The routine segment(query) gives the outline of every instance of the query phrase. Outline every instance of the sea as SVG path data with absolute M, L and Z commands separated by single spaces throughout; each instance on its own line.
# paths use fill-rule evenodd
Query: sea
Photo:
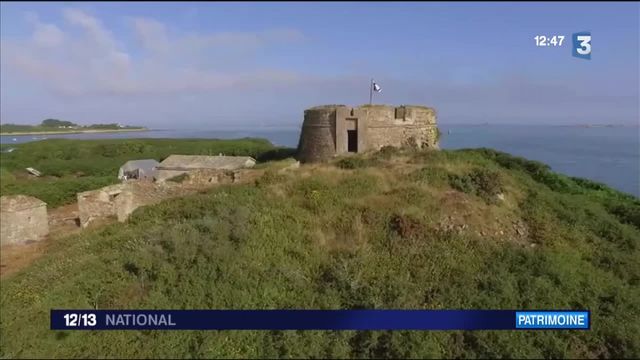
M 455 125 L 439 124 L 442 134 L 440 144 L 442 149 L 452 149 L 485 147 L 499 150 L 548 164 L 554 171 L 571 176 L 581 177 L 606 184 L 615 189 L 640 197 L 640 128 L 631 126 L 621 127 L 599 127 L 520 125 Z M 227 139 L 247 137 L 261 137 L 270 140 L 273 144 L 281 146 L 297 147 L 300 128 L 265 128 L 244 130 L 184 130 L 160 129 L 141 132 L 39 135 L 0 136 L 0 144 L 6 145 L 57 138 L 82 139 L 150 138 L 188 138 Z

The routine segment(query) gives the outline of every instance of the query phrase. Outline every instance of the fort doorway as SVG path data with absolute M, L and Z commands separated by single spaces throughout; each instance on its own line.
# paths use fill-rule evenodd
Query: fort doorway
M 358 132 L 357 119 L 346 119 L 347 141 L 347 151 L 350 152 L 354 152 L 354 153 L 358 152 Z
M 347 130 L 347 140 L 348 142 L 347 151 L 356 153 L 358 151 L 357 144 L 357 130 Z

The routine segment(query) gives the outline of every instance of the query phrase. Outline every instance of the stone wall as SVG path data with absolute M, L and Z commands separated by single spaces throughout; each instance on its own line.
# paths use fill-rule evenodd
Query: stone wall
M 238 171 L 230 170 L 204 169 L 197 169 L 199 170 L 189 171 L 187 178 L 180 184 L 187 185 L 204 185 L 225 184 L 234 183 L 235 176 Z
M 78 206 L 80 225 L 84 228 L 88 226 L 92 223 L 106 220 L 110 218 L 123 222 L 139 207 L 158 203 L 163 200 L 183 195 L 194 191 L 197 187 L 191 188 L 182 184 L 164 183 L 153 183 L 145 181 L 133 181 L 120 184 L 108 186 L 97 190 L 89 191 L 78 194 Z
M 13 244 L 19 244 L 31 241 L 37 241 L 41 240 L 48 235 L 49 230 L 46 203 L 39 201 L 39 204 L 29 207 L 25 207 L 13 209 L 3 209 L 0 212 L 0 245 Z
M 125 222 L 133 212 L 140 207 L 156 204 L 166 199 L 178 196 L 184 193 L 179 185 L 170 185 L 147 183 L 134 183 L 125 188 L 119 196 L 115 198 L 115 208 L 117 220 L 121 222 Z
M 159 181 L 165 181 L 180 175 L 185 174 L 189 171 L 185 170 L 172 170 L 158 169 L 156 173 L 156 180 Z
M 81 227 L 85 228 L 92 222 L 99 219 L 104 219 L 117 216 L 115 204 L 115 199 L 122 194 L 123 189 L 130 183 L 122 183 L 124 184 L 111 185 L 100 189 L 78 193 L 77 196 L 79 219 Z

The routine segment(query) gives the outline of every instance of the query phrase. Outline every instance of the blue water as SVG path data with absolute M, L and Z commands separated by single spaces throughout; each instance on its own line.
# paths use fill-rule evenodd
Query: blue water
M 443 136 L 440 147 L 448 149 L 482 147 L 489 147 L 533 160 L 537 160 L 550 165 L 553 170 L 567 175 L 581 177 L 604 183 L 616 189 L 640 197 L 640 144 L 638 127 L 596 127 L 590 128 L 550 126 L 515 126 L 502 125 L 498 126 L 443 126 Z
M 572 176 L 581 177 L 604 183 L 619 190 L 640 197 L 640 144 L 638 127 L 595 127 L 591 128 L 550 126 L 491 125 L 485 126 L 460 125 L 441 125 L 442 136 L 441 147 L 445 149 L 484 147 L 492 148 L 548 164 L 555 171 Z M 244 137 L 264 137 L 276 145 L 296 147 L 300 129 L 272 129 L 268 130 L 227 130 L 209 131 L 187 130 L 155 130 L 144 132 L 86 134 L 0 136 L 0 144 L 14 144 L 39 140 L 44 138 L 99 139 L 128 138 L 217 138 L 226 139 Z

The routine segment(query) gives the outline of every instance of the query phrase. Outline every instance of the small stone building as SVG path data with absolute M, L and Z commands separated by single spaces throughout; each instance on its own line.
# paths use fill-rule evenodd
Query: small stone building
M 407 106 L 367 105 L 352 108 L 344 105 L 326 105 L 307 109 L 304 113 L 304 120 L 298 146 L 298 159 L 303 162 L 311 162 L 327 160 L 336 155 L 347 153 L 357 153 L 373 150 L 378 150 L 384 146 L 426 148 L 438 149 L 438 131 L 436 121 L 436 111 L 432 108 L 421 106 Z
M 131 179 L 153 181 L 156 174 L 156 168 L 161 164 L 154 159 L 143 159 L 139 160 L 130 160 L 120 167 L 118 174 L 118 180 L 126 180 Z
M 115 201 L 117 197 L 121 195 L 125 184 L 118 184 L 104 187 L 100 189 L 82 192 L 77 194 L 78 211 L 80 224 L 83 228 L 87 227 L 91 222 L 111 217 L 115 218 L 117 215 Z
M 11 195 L 0 197 L 0 245 L 24 243 L 30 241 L 37 241 L 41 240 L 48 235 L 49 230 L 46 203 L 34 197 L 22 195 Z
M 180 175 L 197 171 L 201 173 L 206 171 L 213 172 L 221 170 L 235 170 L 245 168 L 250 168 L 254 166 L 256 162 L 254 159 L 248 156 L 212 156 L 190 155 L 170 155 L 157 166 L 156 180 L 163 181 Z
M 111 219 L 123 222 L 139 207 L 158 203 L 162 200 L 181 195 L 185 191 L 178 186 L 173 187 L 160 185 L 153 182 L 142 182 L 134 181 L 108 186 L 95 190 L 82 192 L 77 194 L 79 220 L 82 228 L 86 228 L 92 223 L 99 223 L 106 220 Z

